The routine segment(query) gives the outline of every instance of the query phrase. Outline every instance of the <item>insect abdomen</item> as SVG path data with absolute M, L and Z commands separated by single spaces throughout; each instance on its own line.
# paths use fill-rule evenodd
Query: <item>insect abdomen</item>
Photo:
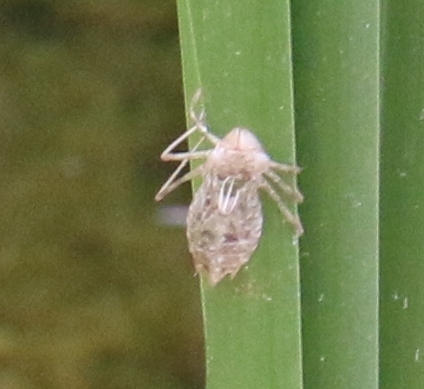
M 251 184 L 246 182 L 237 189 L 239 193 L 234 208 L 228 213 L 221 212 L 219 205 L 219 186 L 223 184 L 221 179 L 206 179 L 195 195 L 189 209 L 187 223 L 187 233 L 189 245 L 189 251 L 193 254 L 194 263 L 197 273 L 206 270 L 213 286 L 228 274 L 234 277 L 243 265 L 248 262 L 251 256 L 257 247 L 262 233 L 263 216 L 259 197 L 256 188 L 251 188 Z

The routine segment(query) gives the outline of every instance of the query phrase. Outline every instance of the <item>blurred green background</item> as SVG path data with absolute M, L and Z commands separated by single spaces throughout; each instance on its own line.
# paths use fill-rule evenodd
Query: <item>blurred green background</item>
M 162 204 L 153 203 L 154 194 L 175 166 L 161 163 L 159 155 L 163 148 L 185 128 L 176 10 L 174 0 L 0 0 L 0 199 L 1 203 L 0 252 L 0 389 L 51 388 L 118 388 L 203 388 L 204 361 L 198 281 L 194 276 L 183 228 L 163 225 L 158 218 Z M 189 185 L 167 198 L 164 204 L 187 204 L 190 197 Z

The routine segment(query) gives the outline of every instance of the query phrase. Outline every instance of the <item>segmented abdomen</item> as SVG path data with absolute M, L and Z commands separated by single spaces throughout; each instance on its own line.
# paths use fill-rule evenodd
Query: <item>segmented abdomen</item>
M 248 261 L 258 245 L 262 232 L 263 216 L 258 191 L 258 184 L 254 181 L 244 181 L 235 178 L 234 195 L 231 199 L 236 201 L 230 212 L 222 212 L 219 203 L 219 195 L 224 182 L 229 177 L 221 178 L 215 175 L 206 175 L 203 183 L 195 194 L 189 209 L 187 220 L 187 234 L 189 246 L 189 251 L 193 254 L 194 264 L 197 272 L 206 270 L 213 286 L 229 273 L 233 278 L 243 265 Z

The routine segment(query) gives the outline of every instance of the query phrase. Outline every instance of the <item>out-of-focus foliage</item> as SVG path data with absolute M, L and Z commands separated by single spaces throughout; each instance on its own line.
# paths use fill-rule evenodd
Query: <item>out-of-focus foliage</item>
M 0 2 L 0 221 L 0 389 L 50 388 L 193 388 L 202 386 L 203 357 L 199 305 L 196 295 L 198 282 L 190 277 L 192 270 L 182 230 L 157 225 L 153 195 L 173 166 L 164 166 L 157 158 L 161 150 L 185 126 L 182 105 L 181 76 L 175 6 L 172 0 L 114 0 L 106 1 L 13 0 Z M 174 195 L 173 200 L 184 201 L 189 194 L 189 188 Z

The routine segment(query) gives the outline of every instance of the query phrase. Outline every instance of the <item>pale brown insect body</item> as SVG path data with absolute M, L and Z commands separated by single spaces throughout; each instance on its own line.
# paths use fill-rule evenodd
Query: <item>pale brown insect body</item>
M 278 163 L 270 159 L 253 133 L 243 128 L 235 128 L 221 139 L 210 133 L 204 123 L 204 110 L 197 117 L 194 111 L 194 106 L 200 98 L 200 89 L 194 96 L 190 113 L 195 125 L 170 145 L 161 155 L 161 159 L 181 161 L 180 165 L 156 195 L 158 201 L 182 183 L 199 176 L 203 176 L 203 182 L 195 194 L 189 209 L 187 220 L 187 233 L 189 249 L 193 256 L 196 272 L 206 271 L 213 286 L 220 281 L 228 274 L 234 277 L 243 265 L 247 263 L 257 247 L 261 236 L 263 219 L 258 189 L 264 189 L 275 201 L 288 222 L 294 226 L 298 237 L 303 233 L 303 228 L 298 217 L 286 207 L 279 192 L 292 198 L 297 202 L 301 202 L 304 198 L 299 191 L 284 182 L 277 172 L 297 173 L 301 170 L 297 167 Z M 171 153 L 176 146 L 198 130 L 203 136 L 190 152 L 183 153 Z M 205 159 L 205 162 L 182 177 L 175 178 L 191 159 Z M 197 150 L 199 146 L 207 138 L 215 147 L 210 150 Z
M 229 273 L 233 277 L 244 264 L 248 262 L 252 254 L 257 247 L 261 236 L 263 219 L 260 199 L 257 192 L 256 183 L 231 181 L 235 182 L 234 187 L 238 187 L 237 192 L 227 193 L 228 205 L 223 204 L 220 196 L 214 196 L 212 190 L 221 190 L 231 182 L 220 179 L 217 174 L 206 175 L 203 183 L 195 195 L 189 209 L 187 220 L 187 233 L 190 251 L 193 255 L 196 272 L 206 270 L 213 286 Z

